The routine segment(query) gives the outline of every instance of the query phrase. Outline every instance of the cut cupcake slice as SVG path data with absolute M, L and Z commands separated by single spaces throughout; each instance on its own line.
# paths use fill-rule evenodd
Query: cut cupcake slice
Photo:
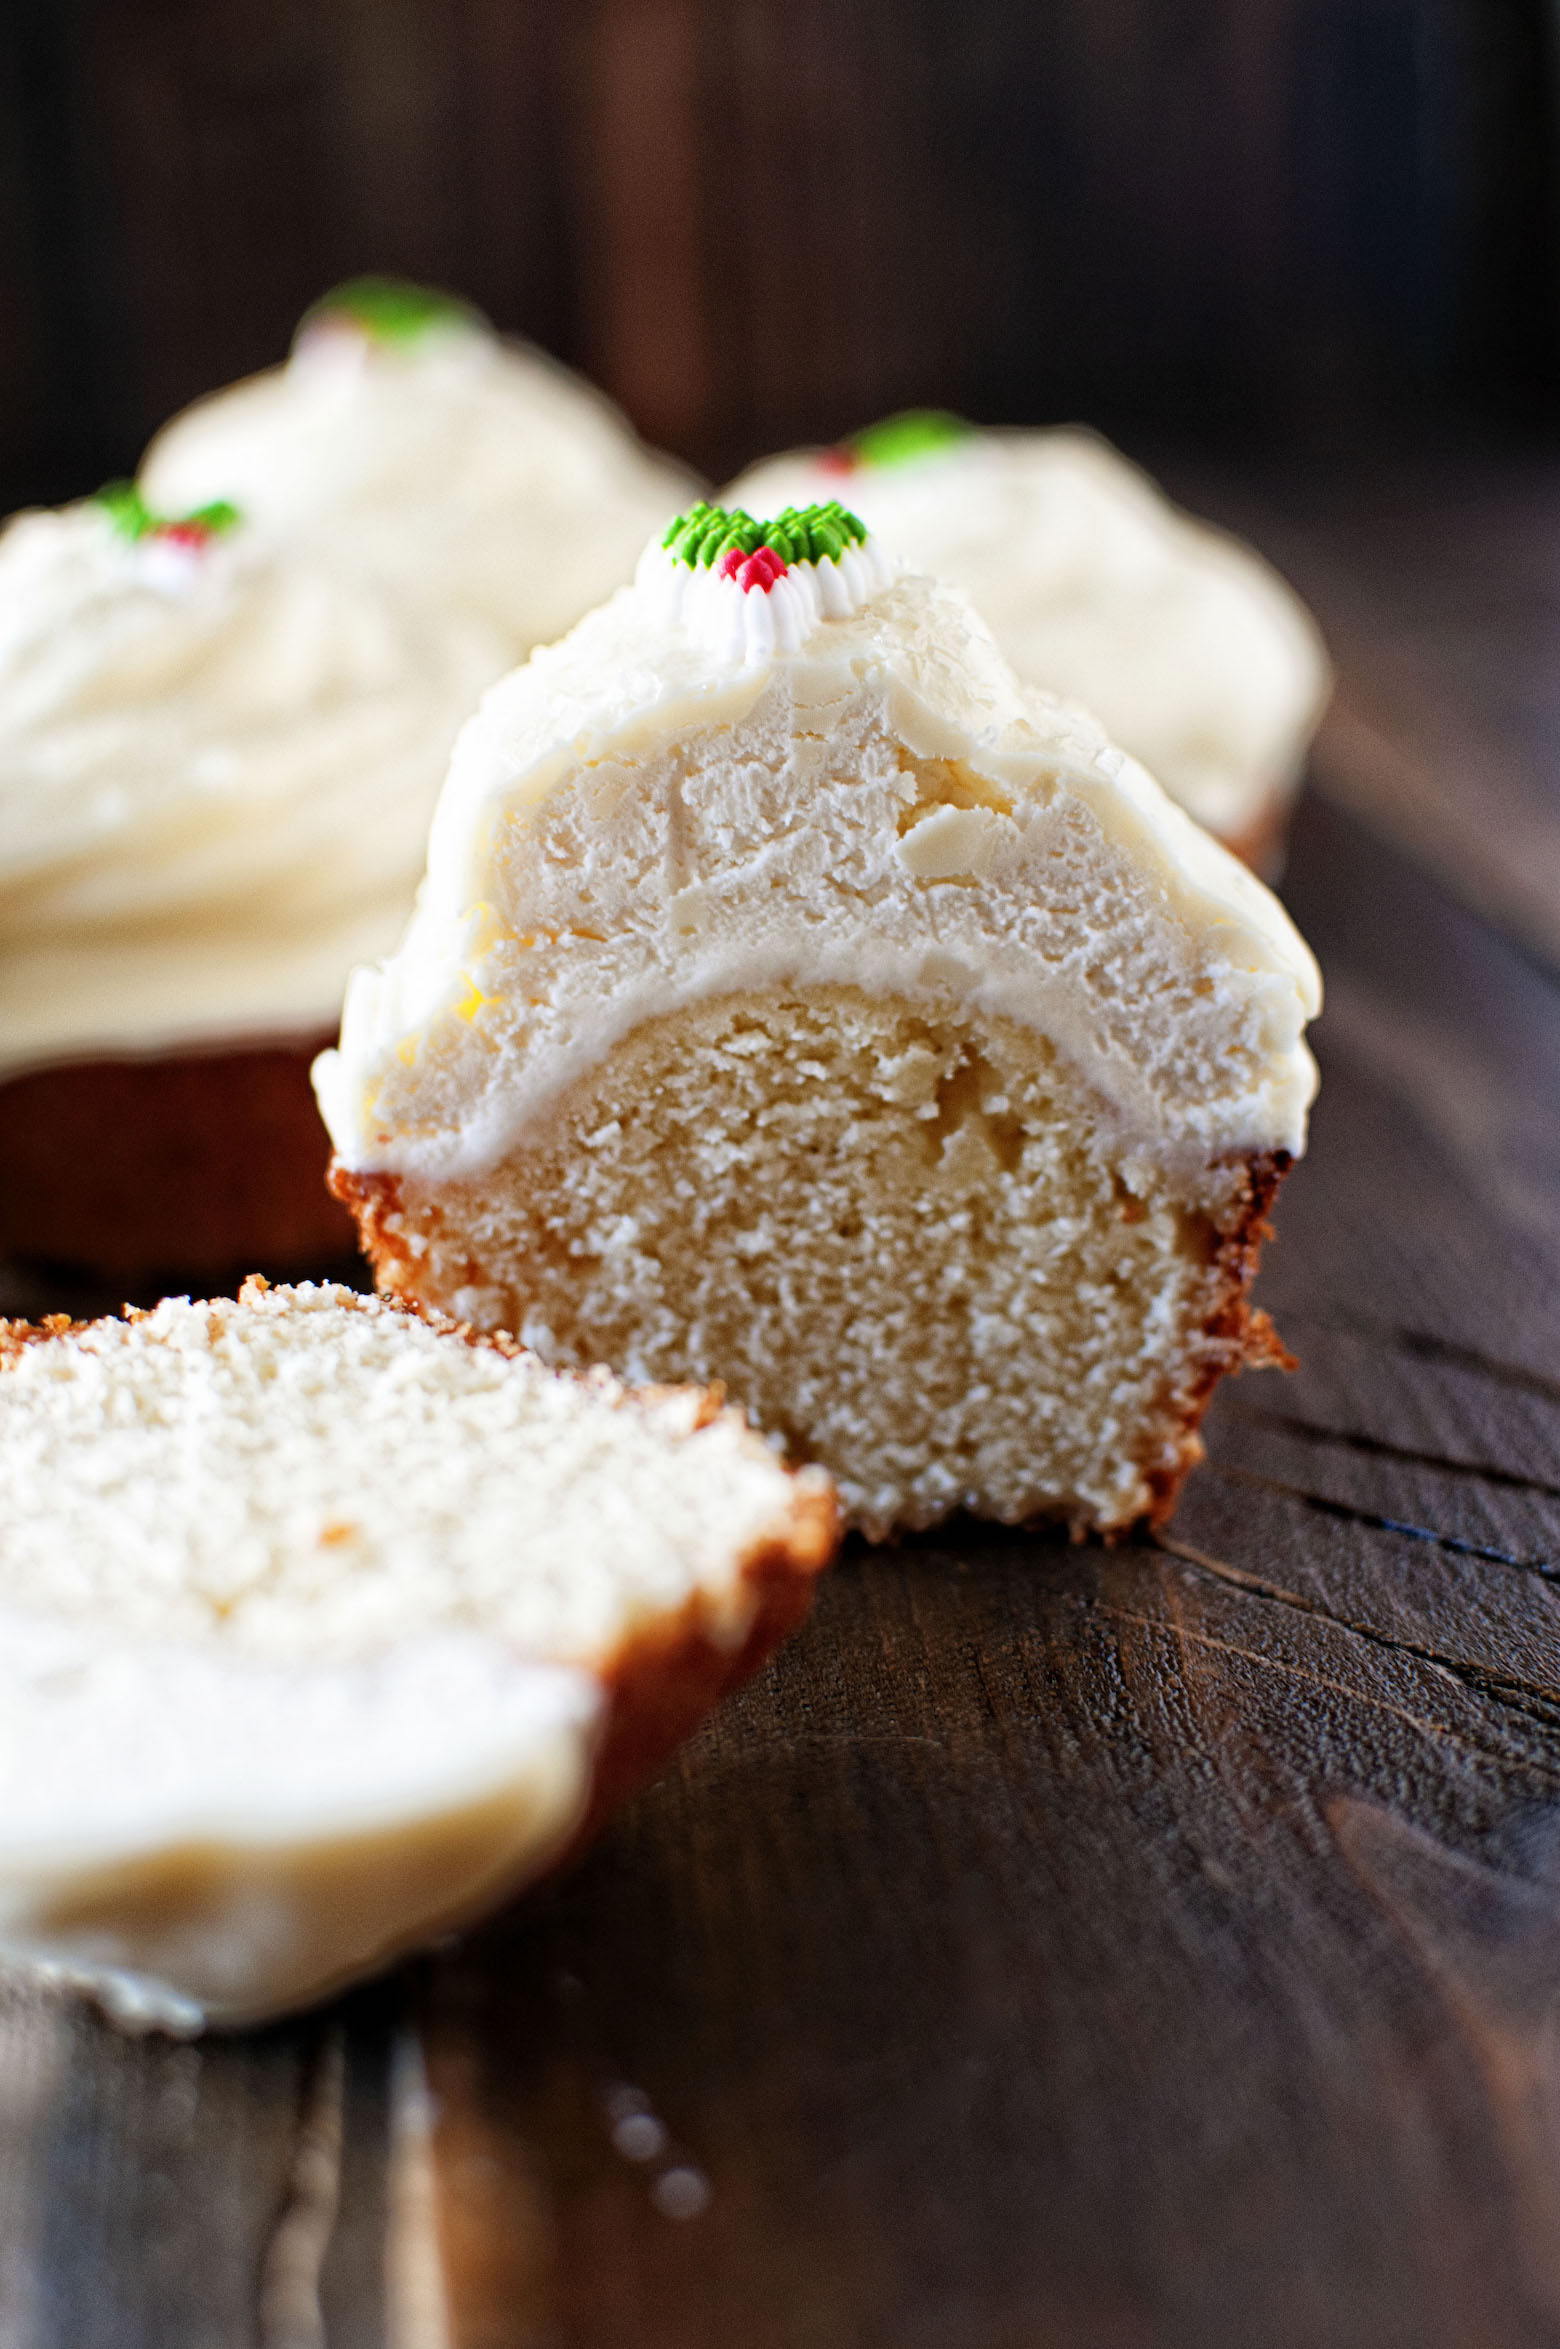
M 496 1905 L 561 1860 L 799 1620 L 833 1544 L 833 1499 L 822 1475 L 794 1476 L 709 1392 L 629 1393 L 607 1376 L 562 1377 L 502 1338 L 486 1340 L 334 1287 L 271 1288 L 255 1279 L 236 1301 L 174 1299 L 118 1322 L 0 1328 L 0 1952 L 83 1983 L 123 2020 L 180 2029 L 253 2020 L 306 2002 Z
M 978 430 L 945 413 L 912 412 L 885 420 L 832 449 L 802 449 L 767 459 L 741 476 L 724 495 L 761 516 L 810 498 L 844 497 L 873 529 L 915 563 L 966 588 L 1021 678 L 1086 706 L 1183 806 L 1258 870 L 1269 871 L 1281 860 L 1285 827 L 1306 749 L 1327 697 L 1330 675 L 1319 633 L 1296 595 L 1250 548 L 1175 509 L 1148 478 L 1097 435 L 1076 429 Z
M 322 1057 L 316 1080 L 338 1154 L 334 1175 L 387 1291 L 522 1336 L 553 1362 L 605 1361 L 633 1379 L 720 1379 L 762 1426 L 835 1475 L 850 1519 L 875 1536 L 966 1508 L 1009 1521 L 1047 1515 L 1110 1531 L 1165 1513 L 1198 1450 L 1197 1424 L 1218 1375 L 1274 1350 L 1247 1298 L 1268 1203 L 1303 1138 L 1315 1071 L 1301 1032 L 1320 995 L 1313 961 L 1274 898 L 1081 714 L 1020 686 L 962 592 L 895 567 L 852 514 L 827 504 L 766 521 L 700 506 L 645 555 L 636 584 L 493 691 L 461 739 L 436 816 L 419 910 L 396 957 L 353 981 L 339 1051 Z

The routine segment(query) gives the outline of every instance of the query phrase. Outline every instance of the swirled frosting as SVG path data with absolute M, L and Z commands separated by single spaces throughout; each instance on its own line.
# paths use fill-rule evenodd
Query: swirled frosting
M 115 1049 L 155 1050 L 217 1036 L 315 1031 L 332 1021 L 351 958 L 392 942 L 420 873 L 430 804 L 460 720 L 507 658 L 497 634 L 471 615 L 413 608 L 346 566 L 267 550 L 244 525 L 199 547 L 167 534 L 131 540 L 99 501 L 19 516 L 0 535 L 0 1070 Z
M 611 403 L 537 349 L 500 339 L 472 314 L 452 307 L 432 312 L 419 331 L 386 338 L 369 331 L 350 309 L 327 304 L 305 321 L 288 362 L 199 401 L 156 435 L 142 465 L 141 486 L 152 505 L 178 511 L 224 496 L 239 504 L 261 536 L 329 548 L 403 593 L 478 617 L 502 636 L 516 661 L 562 632 L 630 575 L 644 540 L 686 502 L 690 477 L 637 442 Z
M 686 496 L 685 477 L 638 445 L 610 405 L 542 355 L 505 345 L 466 312 L 430 303 L 415 332 L 386 336 L 331 302 L 306 321 L 288 364 L 198 402 L 154 440 L 135 490 L 13 520 L 0 534 L 0 1073 L 71 1058 L 316 1032 L 334 1025 L 352 965 L 390 949 L 405 922 L 424 863 L 427 826 L 457 729 L 489 683 L 629 577 L 642 544 Z M 204 526 L 150 527 L 159 512 Z
M 918 566 L 966 588 L 1021 678 L 1083 704 L 1200 821 L 1228 840 L 1249 836 L 1288 794 L 1326 694 L 1328 669 L 1317 631 L 1291 590 L 1251 550 L 1175 510 L 1147 478 L 1091 433 L 1073 430 L 971 430 L 946 417 L 893 419 L 838 450 L 800 450 L 761 462 L 722 495 L 761 516 L 811 498 L 842 497 L 885 542 Z

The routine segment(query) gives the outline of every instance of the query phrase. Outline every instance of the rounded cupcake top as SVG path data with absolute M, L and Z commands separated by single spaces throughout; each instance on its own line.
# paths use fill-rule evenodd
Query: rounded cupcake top
M 1327 667 L 1315 627 L 1285 584 L 1249 549 L 1175 510 L 1146 477 L 1095 435 L 1077 430 L 981 430 L 941 411 L 915 411 L 887 419 L 831 449 L 800 450 L 765 461 L 741 476 L 725 495 L 759 515 L 808 498 L 840 496 L 897 554 L 966 588 L 1021 677 L 1093 708 L 1107 727 L 1199 819 L 1226 836 L 1239 836 L 1288 786 L 1325 694 Z
M 1314 962 L 1274 897 L 1180 812 L 1087 714 L 1022 685 L 963 592 L 890 563 L 854 513 L 826 500 L 759 522 L 747 511 L 699 505 L 646 553 L 635 582 L 491 690 L 459 738 L 430 833 L 428 870 L 408 932 L 388 964 L 354 975 L 338 1049 L 316 1063 L 316 1089 L 339 1156 L 352 1169 L 444 1179 L 495 1163 L 519 1131 L 621 1035 L 672 1008 L 758 984 L 855 985 L 942 1002 L 972 1000 L 1056 1040 L 1148 1149 L 1200 1154 L 1300 1147 L 1315 1071 L 1300 1034 L 1320 994 Z
M 140 486 L 154 505 L 183 509 L 220 496 L 236 500 L 263 535 L 329 545 L 402 593 L 474 611 L 502 631 L 514 659 L 560 632 L 630 575 L 640 546 L 688 496 L 689 476 L 643 447 L 608 400 L 540 351 L 500 338 L 470 306 L 395 280 L 359 279 L 328 296 L 304 315 L 287 362 L 199 401 L 156 435 L 143 462 Z
M 60 512 L 19 516 L 0 535 L 0 1071 L 107 1050 L 317 1031 L 335 1020 L 351 965 L 394 942 L 423 869 L 428 822 L 457 729 L 487 685 L 629 578 L 643 542 L 687 498 L 687 477 L 642 448 L 610 405 L 542 355 L 502 343 L 470 306 L 395 280 L 359 279 L 313 306 L 285 365 L 198 403 L 156 437 L 138 478 Z
M 470 620 L 411 613 L 351 569 L 295 560 L 258 543 L 233 512 L 162 519 L 117 487 L 102 498 L 14 518 L 0 537 L 0 898 L 8 938 L 66 919 L 117 924 L 151 914 L 241 900 L 268 877 L 285 872 L 301 904 L 341 891 L 342 873 L 315 860 L 326 845 L 385 876 L 403 874 L 421 839 L 431 792 L 424 770 L 503 658 L 491 635 Z M 26 881 L 27 906 L 9 902 L 9 890 Z
M 475 617 L 414 609 L 349 567 L 268 547 L 230 501 L 160 512 L 126 484 L 62 509 L 19 514 L 0 533 L 0 1071 L 123 1044 L 156 1047 L 225 1032 L 274 1033 L 322 1027 L 333 1017 L 350 960 L 394 936 L 421 868 L 429 812 L 458 723 L 506 661 L 503 643 Z
M 393 276 L 371 273 L 348 280 L 324 294 L 304 312 L 296 331 L 295 344 L 304 345 L 312 338 L 348 334 L 380 350 L 403 351 L 443 335 L 487 331 L 487 323 L 475 306 L 445 290 L 425 287 Z

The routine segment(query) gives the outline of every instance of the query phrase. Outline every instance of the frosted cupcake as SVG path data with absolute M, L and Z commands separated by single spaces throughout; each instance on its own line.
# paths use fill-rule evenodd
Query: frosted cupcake
M 639 1382 L 720 1382 L 761 1428 L 832 1473 L 848 1520 L 875 1537 L 966 1509 L 1010 1522 L 1047 1516 L 1110 1534 L 1166 1515 L 1201 1449 L 1197 1426 L 1218 1378 L 1283 1353 L 1248 1297 L 1273 1196 L 1304 1140 L 1316 1072 L 1302 1035 L 1320 1000 L 1316 965 L 1276 900 L 1081 712 L 1019 682 L 962 590 L 905 570 L 850 511 L 830 502 L 766 519 L 700 504 L 646 551 L 634 583 L 496 687 L 461 736 L 431 830 L 428 876 L 397 955 L 352 981 L 339 1047 L 315 1075 L 338 1155 L 334 1173 L 386 1292 L 520 1339 L 563 1367 L 603 1363 Z
M 299 1266 L 350 1245 L 350 1225 L 323 1189 L 327 1150 L 308 1084 L 309 1060 L 335 1027 L 352 965 L 390 950 L 405 923 L 424 861 L 428 821 L 455 734 L 487 685 L 629 573 L 644 534 L 677 505 L 682 477 L 643 450 L 597 396 L 534 354 L 512 352 L 456 305 L 381 285 L 330 300 L 307 320 L 289 364 L 199 405 L 157 439 L 140 480 L 60 511 L 18 515 L 0 536 L 0 1252 L 88 1264 L 119 1274 L 256 1261 Z
M 140 486 L 162 511 L 185 511 L 220 497 L 238 502 L 259 534 L 297 546 L 323 543 L 407 596 L 478 616 L 504 639 L 512 662 L 558 635 L 631 574 L 643 540 L 687 501 L 689 475 L 638 443 L 613 405 L 543 352 L 497 337 L 467 305 L 398 281 L 368 278 L 341 287 L 304 316 L 289 361 L 199 401 L 159 432 L 144 457 Z
M 727 503 L 769 516 L 792 503 L 843 495 L 871 528 L 918 565 L 967 589 L 1020 677 L 1092 709 L 1111 736 L 1146 766 L 1177 801 L 1250 864 L 1270 872 L 1281 856 L 1285 824 L 1307 746 L 1328 694 L 1328 669 L 1319 633 L 1292 591 L 1248 547 L 1184 515 L 1102 439 L 1080 430 L 976 430 L 940 412 L 913 412 L 872 427 L 836 448 L 792 451 L 757 464 L 723 493 Z

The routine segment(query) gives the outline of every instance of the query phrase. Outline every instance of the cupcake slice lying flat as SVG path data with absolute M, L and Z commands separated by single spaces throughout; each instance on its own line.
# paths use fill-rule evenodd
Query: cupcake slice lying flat
M 821 506 L 768 523 L 701 507 L 644 556 L 636 583 L 494 690 L 461 738 L 435 819 L 420 905 L 397 956 L 352 982 L 340 1046 L 316 1070 L 341 1196 L 352 1204 L 384 1289 L 507 1330 L 561 1364 L 603 1360 L 633 1379 L 720 1379 L 762 1426 L 835 1474 L 849 1517 L 874 1535 L 966 1508 L 1011 1521 L 1045 1514 L 1113 1531 L 1171 1506 L 1215 1380 L 1273 1345 L 1246 1302 L 1268 1203 L 1303 1138 L 1315 1071 L 1301 1032 L 1320 997 L 1314 963 L 1274 898 L 1082 715 L 1020 686 L 963 594 L 894 567 L 850 514 Z
M 151 1313 L 76 1328 L 0 1325 L 0 1951 L 81 1980 L 123 2019 L 180 2029 L 250 2020 L 301 2004 L 490 1908 L 557 1863 L 801 1617 L 834 1538 L 828 1481 L 788 1475 L 734 1413 L 699 1391 L 629 1394 L 607 1377 L 563 1378 L 504 1342 L 480 1340 L 340 1289 L 250 1282 L 237 1302 L 168 1300 Z
M 808 498 L 843 497 L 885 539 L 917 564 L 966 588 L 1021 678 L 1087 706 L 1178 801 L 1256 869 L 1269 870 L 1280 861 L 1288 813 L 1307 746 L 1327 696 L 1328 668 L 1318 631 L 1292 591 L 1250 548 L 1174 509 L 1149 479 L 1097 436 L 1080 430 L 975 430 L 946 415 L 914 413 L 887 420 L 834 449 L 801 450 L 766 460 L 734 482 L 726 497 L 763 515 Z

